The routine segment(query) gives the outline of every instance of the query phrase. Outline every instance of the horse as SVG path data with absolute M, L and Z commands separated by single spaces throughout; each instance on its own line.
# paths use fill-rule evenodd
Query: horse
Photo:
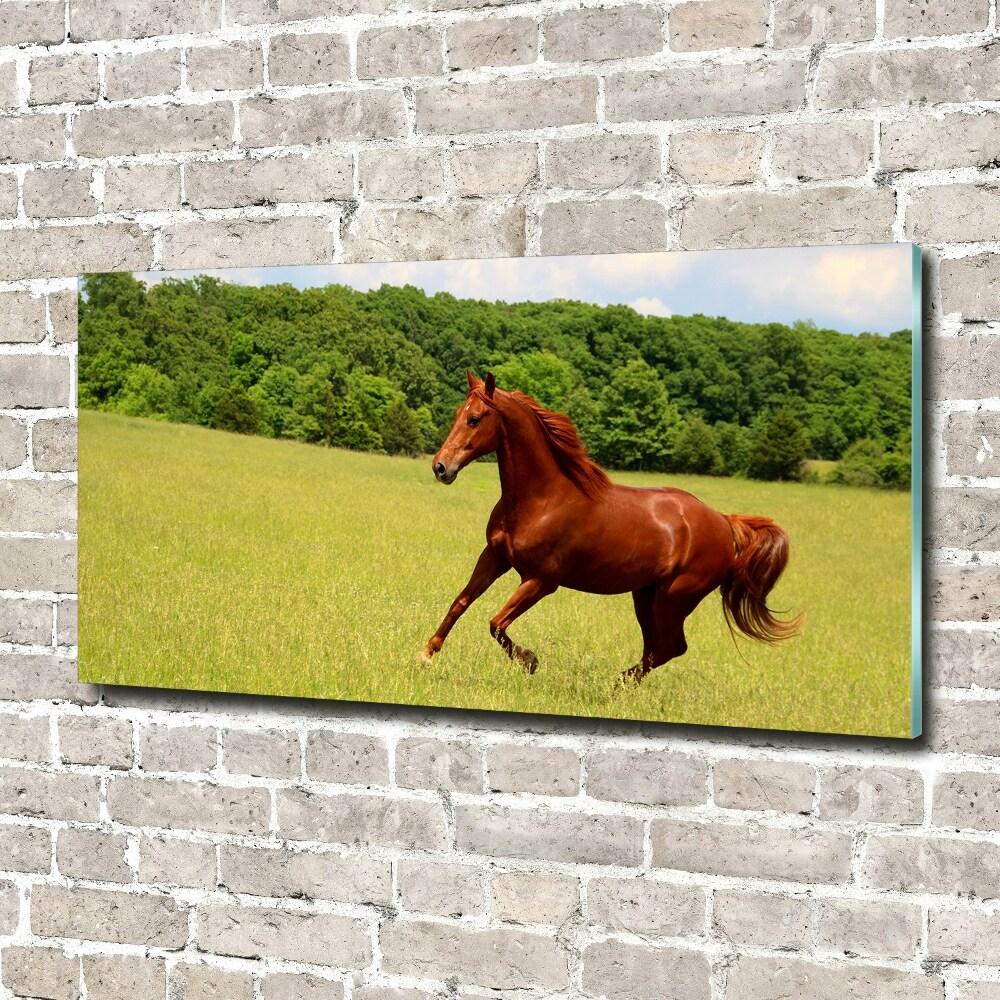
M 684 622 L 707 595 L 720 588 L 726 623 L 752 638 L 771 644 L 796 634 L 803 616 L 781 621 L 767 605 L 767 598 L 788 563 L 788 534 L 768 517 L 720 513 L 686 491 L 669 487 L 639 488 L 617 484 L 590 458 L 569 417 L 546 409 L 525 393 L 498 389 L 492 372 L 482 381 L 467 372 L 468 394 L 444 443 L 431 461 L 437 481 L 449 486 L 468 463 L 496 451 L 502 493 L 488 520 L 485 546 L 464 589 L 457 596 L 421 654 L 428 665 L 462 614 L 500 577 L 514 568 L 522 582 L 490 623 L 490 633 L 507 655 L 532 675 L 538 666 L 536 653 L 512 641 L 507 632 L 514 621 L 561 586 L 597 595 L 631 592 L 644 647 L 640 661 L 620 674 L 622 684 L 639 684 L 651 670 L 687 652 Z

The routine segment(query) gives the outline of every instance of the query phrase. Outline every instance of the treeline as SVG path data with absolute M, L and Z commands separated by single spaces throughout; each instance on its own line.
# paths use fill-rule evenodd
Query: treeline
M 167 279 L 150 287 L 128 274 L 86 275 L 80 309 L 80 406 L 374 452 L 417 454 L 437 450 L 465 393 L 465 371 L 494 372 L 501 388 L 519 388 L 547 407 L 569 413 L 594 457 L 608 468 L 691 472 L 773 479 L 801 478 L 806 458 L 838 460 L 831 479 L 849 483 L 905 487 L 909 482 L 911 333 L 851 336 L 805 324 L 746 324 L 705 316 L 645 317 L 625 306 L 600 307 L 570 300 L 505 304 L 387 285 L 364 294 L 338 284 L 300 291 L 289 285 L 247 287 L 204 276 L 188 280 Z

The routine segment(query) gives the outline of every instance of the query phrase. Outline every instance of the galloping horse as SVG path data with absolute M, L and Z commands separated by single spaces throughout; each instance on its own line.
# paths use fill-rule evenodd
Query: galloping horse
M 547 410 L 522 392 L 497 390 L 492 372 L 482 382 L 469 373 L 468 397 L 458 410 L 453 428 L 431 464 L 438 482 L 452 484 L 463 467 L 482 455 L 497 452 L 502 494 L 488 521 L 485 545 L 466 588 L 457 596 L 421 657 L 428 664 L 460 616 L 501 576 L 513 567 L 522 578 L 519 586 L 490 624 L 490 633 L 509 656 L 533 674 L 539 661 L 533 651 L 513 643 L 506 631 L 517 618 L 561 586 L 590 593 L 607 594 L 631 592 L 643 642 L 642 660 L 622 674 L 622 681 L 640 682 L 652 669 L 687 651 L 683 623 L 705 596 L 720 587 L 727 622 L 752 638 L 772 643 L 796 633 L 801 617 L 786 622 L 776 618 L 765 602 L 788 561 L 788 537 L 780 527 L 765 517 L 720 514 L 686 491 L 670 488 L 636 488 L 615 484 L 589 456 L 569 418 Z

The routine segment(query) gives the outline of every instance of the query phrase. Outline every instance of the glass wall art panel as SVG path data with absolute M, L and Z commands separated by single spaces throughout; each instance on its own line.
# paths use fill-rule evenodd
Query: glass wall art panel
M 80 678 L 88 682 L 439 707 L 909 738 L 920 733 L 920 255 L 913 244 L 365 264 L 81 276 L 79 305 L 80 503 Z

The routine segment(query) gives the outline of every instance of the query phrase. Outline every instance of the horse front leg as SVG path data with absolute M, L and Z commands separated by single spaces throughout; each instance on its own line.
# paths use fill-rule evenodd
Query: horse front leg
M 457 621 L 473 602 L 481 596 L 498 578 L 509 570 L 510 566 L 503 555 L 487 546 L 480 555 L 468 583 L 453 602 L 436 632 L 428 642 L 421 655 L 424 664 L 430 664 L 434 654 L 440 650 L 445 639 Z
M 490 632 L 510 658 L 519 662 L 529 674 L 533 674 L 537 668 L 538 658 L 531 650 L 513 643 L 507 634 L 507 630 L 512 623 L 544 597 L 554 592 L 558 586 L 535 579 L 524 580 L 501 610 L 490 622 Z

